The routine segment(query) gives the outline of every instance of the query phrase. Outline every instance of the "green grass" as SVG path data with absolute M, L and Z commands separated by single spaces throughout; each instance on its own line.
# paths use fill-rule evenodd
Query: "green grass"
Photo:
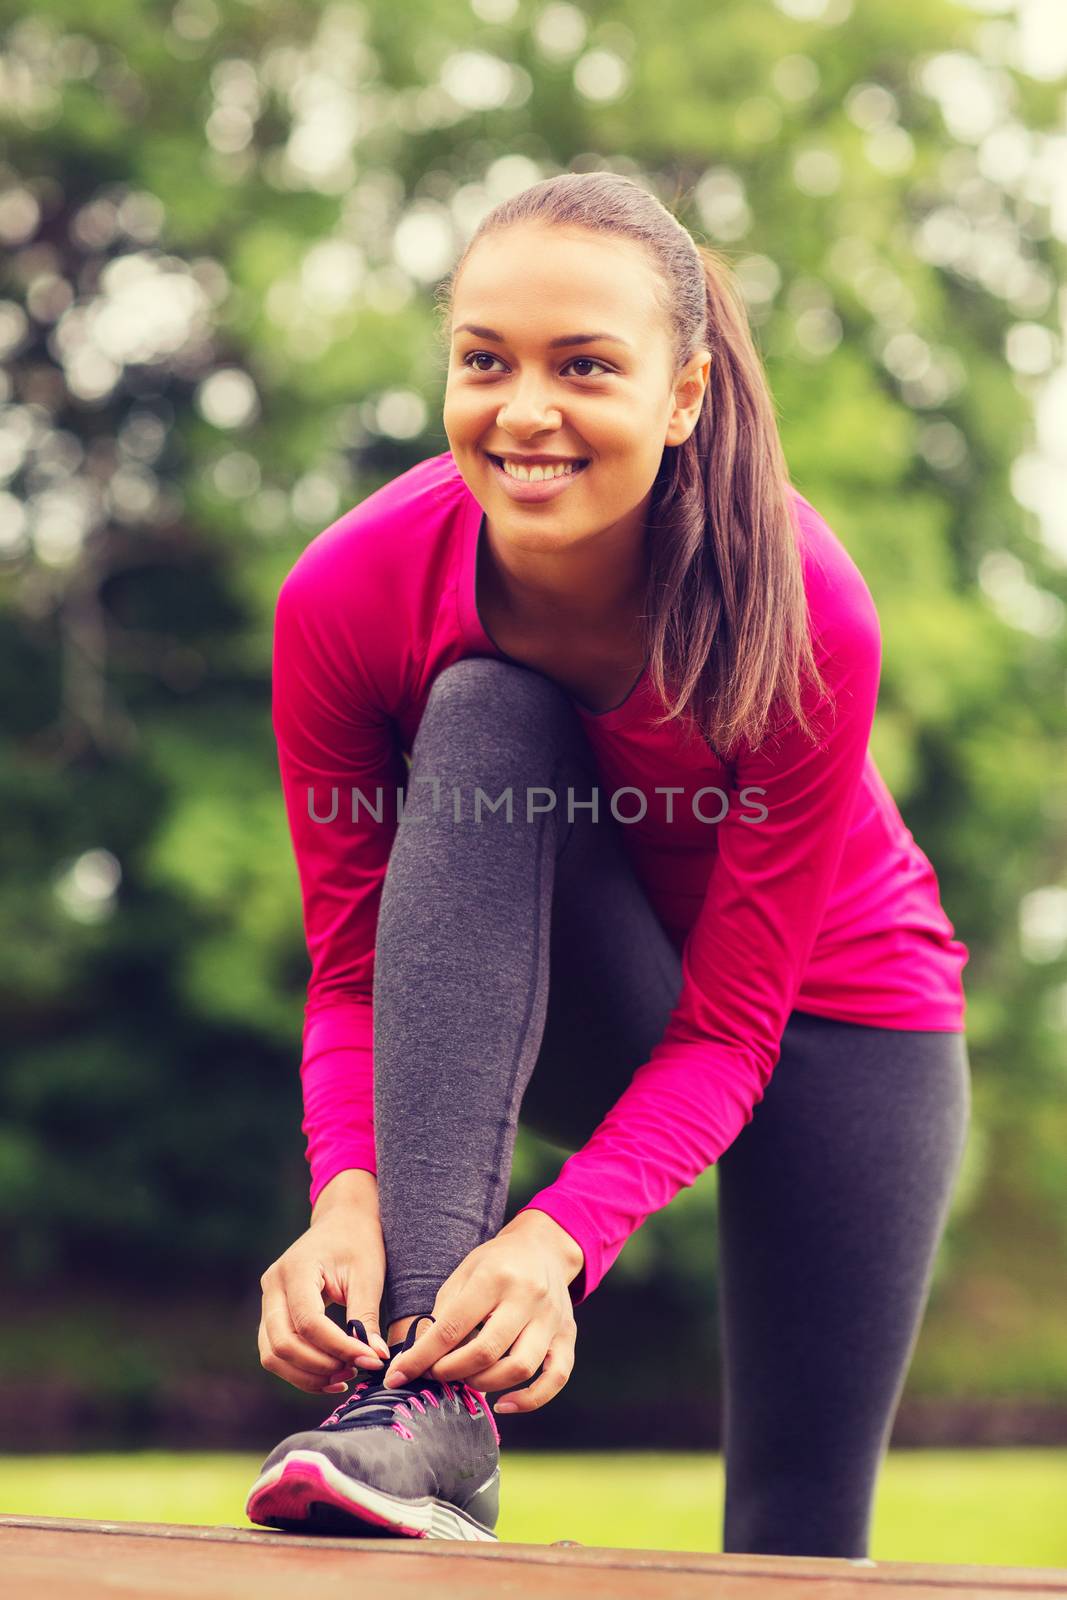
M 1067 1566 L 1067 1527 L 1061 1513 L 1067 1501 L 1067 1450 L 891 1452 L 880 1477 L 870 1554 L 875 1560 L 1049 1566 Z M 539 1544 L 570 1537 L 587 1545 L 714 1552 L 721 1550 L 722 1458 L 712 1454 L 624 1453 L 544 1455 L 509 1451 L 505 1459 L 499 1535 L 507 1541 Z M 242 1506 L 263 1457 L 244 1454 L 143 1452 L 130 1454 L 0 1457 L 0 1511 L 32 1515 L 249 1527 Z

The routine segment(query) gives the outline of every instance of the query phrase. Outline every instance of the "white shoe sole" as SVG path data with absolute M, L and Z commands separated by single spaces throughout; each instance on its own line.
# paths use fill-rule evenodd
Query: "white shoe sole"
M 369 1532 L 419 1538 L 438 1538 L 498 1542 L 498 1535 L 465 1513 L 430 1496 L 410 1500 L 395 1496 L 346 1475 L 328 1457 L 309 1449 L 294 1449 L 252 1485 L 244 1511 L 251 1522 L 295 1530 L 313 1523 L 316 1531 L 357 1532 L 355 1524 L 363 1523 Z

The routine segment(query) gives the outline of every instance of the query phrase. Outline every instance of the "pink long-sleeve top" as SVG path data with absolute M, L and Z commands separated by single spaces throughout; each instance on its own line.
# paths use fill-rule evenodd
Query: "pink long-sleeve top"
M 598 715 L 571 697 L 597 761 L 602 815 L 616 790 L 616 811 L 626 849 L 649 900 L 681 955 L 683 986 L 662 1038 L 588 1141 L 527 1204 L 554 1218 L 581 1245 L 585 1265 L 570 1287 L 574 1306 L 589 1297 L 640 1224 L 714 1163 L 751 1119 L 771 1076 L 791 1009 L 884 1029 L 960 1031 L 966 1014 L 961 972 L 970 955 L 941 907 L 936 873 L 904 822 L 868 750 L 880 676 L 881 640 L 877 611 L 863 577 L 835 534 L 807 501 L 794 491 L 815 657 L 837 707 L 817 746 L 790 720 L 755 751 L 744 743 L 725 766 L 702 740 L 688 747 L 676 723 L 652 732 L 648 714 L 664 709 L 644 673 L 622 704 Z M 283 791 L 299 878 L 310 963 L 300 1068 L 313 1206 L 322 1188 L 344 1168 L 375 1170 L 372 983 L 380 895 L 406 789 L 408 756 L 434 679 L 465 656 L 506 657 L 479 622 L 475 583 L 483 510 L 447 452 L 418 463 L 351 509 L 312 540 L 287 574 L 277 598 L 273 661 L 273 719 Z

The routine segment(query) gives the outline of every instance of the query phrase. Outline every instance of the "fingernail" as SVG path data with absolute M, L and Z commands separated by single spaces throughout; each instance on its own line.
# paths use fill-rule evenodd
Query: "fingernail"
M 354 1358 L 354 1364 L 363 1369 L 368 1369 L 379 1370 L 383 1364 L 381 1358 L 376 1355 L 364 1355 L 359 1355 Z
M 507 1402 L 500 1402 L 493 1408 L 495 1413 L 509 1413 L 517 1411 L 518 1407 L 515 1404 Z
M 407 1381 L 407 1373 L 394 1365 L 389 1369 L 384 1381 L 386 1386 L 403 1383 Z
M 342 1382 L 334 1384 L 325 1387 L 323 1392 L 328 1393 L 348 1392 L 348 1387 L 347 1383 Z

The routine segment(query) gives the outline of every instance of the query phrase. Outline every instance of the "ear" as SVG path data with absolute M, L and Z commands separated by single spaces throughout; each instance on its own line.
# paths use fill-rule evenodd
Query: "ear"
M 695 429 L 704 401 L 709 379 L 712 357 L 706 348 L 697 352 L 684 367 L 675 385 L 673 396 L 673 403 L 664 442 L 668 446 L 676 446 L 684 443 Z

